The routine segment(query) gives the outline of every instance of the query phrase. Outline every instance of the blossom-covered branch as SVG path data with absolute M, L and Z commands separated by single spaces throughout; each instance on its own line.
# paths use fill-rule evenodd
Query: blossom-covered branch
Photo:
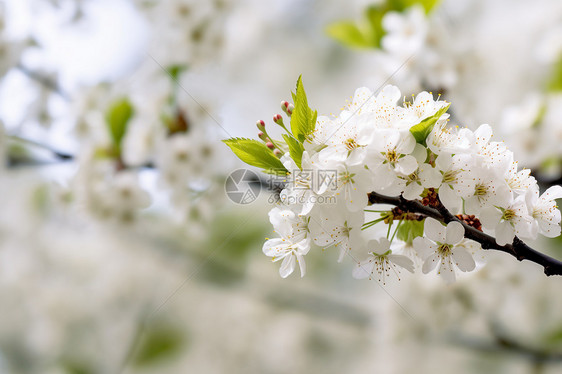
M 377 278 L 384 283 L 389 276 L 399 275 L 400 270 L 415 271 L 415 263 L 422 262 L 421 271 L 426 274 L 434 270 L 448 283 L 455 281 L 458 272 L 470 272 L 476 269 L 481 249 L 497 249 L 511 254 L 520 260 L 527 259 L 543 265 L 547 275 L 562 274 L 560 263 L 528 247 L 519 239 L 534 240 L 540 234 L 550 238 L 560 236 L 561 215 L 555 200 L 562 197 L 562 186 L 552 186 L 541 194 L 539 185 L 528 169 L 520 169 L 514 154 L 503 142 L 493 141 L 493 128 L 486 123 L 473 130 L 450 125 L 447 111 L 451 104 L 423 91 L 408 101 L 398 88 L 390 85 L 375 93 L 366 87 L 357 89 L 353 98 L 338 116 L 319 116 L 310 107 L 300 78 L 293 97 L 294 105 L 283 100 L 281 108 L 291 122 L 286 125 L 280 113 L 273 117 L 273 122 L 285 132 L 281 139 L 274 139 L 263 121 L 257 122 L 259 140 L 235 138 L 224 141 L 242 161 L 281 178 L 283 187 L 276 205 L 268 215 L 279 237 L 266 240 L 262 251 L 274 261 L 282 261 L 280 275 L 287 278 L 298 266 L 302 277 L 306 272 L 305 257 L 313 247 L 338 249 L 340 262 L 349 257 L 357 264 L 352 274 L 356 278 Z M 369 205 L 377 202 L 390 203 L 400 209 L 391 211 L 370 209 Z M 361 233 L 374 227 L 378 239 L 367 238 Z M 366 252 L 363 258 L 356 259 L 354 253 Z M 480 225 L 492 236 L 483 234 Z
M 513 244 L 498 245 L 495 238 L 471 226 L 451 213 L 440 202 L 437 208 L 423 205 L 421 202 L 414 200 L 406 200 L 402 196 L 396 197 L 387 196 L 374 192 L 368 194 L 370 204 L 387 204 L 396 206 L 405 212 L 422 214 L 422 215 L 436 219 L 444 223 L 457 222 L 461 223 L 464 227 L 465 231 L 465 237 L 480 243 L 483 249 L 493 249 L 508 253 L 518 259 L 519 261 L 526 260 L 534 262 L 544 267 L 544 271 L 546 275 L 562 275 L 562 262 L 537 251 L 530 247 L 517 237 L 514 238 Z

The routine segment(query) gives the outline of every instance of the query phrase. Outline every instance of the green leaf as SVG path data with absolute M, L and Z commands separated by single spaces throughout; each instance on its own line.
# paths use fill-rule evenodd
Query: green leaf
M 389 8 L 394 11 L 402 12 L 408 8 L 415 5 L 421 5 L 426 13 L 428 13 L 432 10 L 439 4 L 440 0 L 388 0 Z
M 231 138 L 233 139 L 223 140 L 224 143 L 231 148 L 235 155 L 239 157 L 242 161 L 250 165 L 263 169 L 265 173 L 285 175 L 288 172 L 282 163 L 265 144 L 260 141 L 242 138 Z
M 433 115 L 424 119 L 419 123 L 410 128 L 410 131 L 414 136 L 417 142 L 424 145 L 427 138 L 433 129 L 434 125 L 443 114 L 447 111 L 451 104 L 449 104 L 439 110 Z
M 307 97 L 302 82 L 302 76 L 299 76 L 296 87 L 296 93 L 294 96 L 294 104 L 295 108 L 291 116 L 291 130 L 295 138 L 302 143 L 306 140 L 306 138 L 314 132 L 316 123 L 317 111 L 312 111 L 308 104 Z
M 548 90 L 552 92 L 557 92 L 562 91 L 562 56 L 560 56 L 560 57 L 553 67 L 553 72 L 552 77 L 548 84 Z
M 304 151 L 304 148 L 302 144 L 297 140 L 289 135 L 283 134 L 283 137 L 289 148 L 289 152 L 291 157 L 295 162 L 298 167 L 302 169 L 301 162 L 302 164 L 302 155 Z
M 186 64 L 176 64 L 168 67 L 167 71 L 171 77 L 173 81 L 177 81 L 182 73 L 186 71 L 188 67 Z
M 385 33 L 382 23 L 384 17 L 389 11 L 402 12 L 414 5 L 421 5 L 427 14 L 436 7 L 440 0 L 388 0 L 383 3 L 367 7 L 361 20 L 357 21 L 346 20 L 332 23 L 326 27 L 326 31 L 327 35 L 344 45 L 353 48 L 371 49 L 376 48 L 380 48 L 382 39 Z
M 157 323 L 154 325 L 149 327 L 145 334 L 144 339 L 142 339 L 138 350 L 133 361 L 137 367 L 149 365 L 167 358 L 179 352 L 185 343 L 183 334 L 177 328 L 177 327 L 162 323 Z
M 402 240 L 408 244 L 412 244 L 415 238 L 423 236 L 424 230 L 424 222 L 422 221 L 404 220 L 398 229 L 397 235 L 398 239 Z
M 385 34 L 385 31 L 382 25 L 383 18 L 387 11 L 380 6 L 371 6 L 366 9 L 365 14 L 366 24 L 364 28 L 365 38 L 372 47 L 376 48 L 380 48 L 382 39 Z
M 356 25 L 354 21 L 339 21 L 331 24 L 327 26 L 325 31 L 327 35 L 344 45 L 349 47 L 356 48 L 369 48 L 376 47 L 376 45 L 372 45 L 367 39 L 362 30 Z
M 123 98 L 112 103 L 106 113 L 106 121 L 114 146 L 118 149 L 120 149 L 121 142 L 126 132 L 128 123 L 134 113 L 134 109 L 128 98 Z

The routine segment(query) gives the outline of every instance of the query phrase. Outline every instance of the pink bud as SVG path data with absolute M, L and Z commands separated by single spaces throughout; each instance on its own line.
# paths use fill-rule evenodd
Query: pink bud
M 266 145 L 268 148 L 273 150 L 275 147 L 273 143 L 269 142 L 267 142 Z
M 256 123 L 257 126 L 259 130 L 264 131 L 265 131 L 265 122 L 262 120 L 258 120 Z
M 290 117 L 294 109 L 294 105 L 286 101 L 282 101 L 281 104 L 281 109 Z
M 264 133 L 260 131 L 259 133 L 258 131 L 258 137 L 261 139 L 265 141 L 266 137 Z
M 279 157 L 283 154 L 282 153 L 279 149 L 275 149 L 273 152 L 275 156 Z
M 274 114 L 273 121 L 277 124 L 283 126 L 283 119 L 281 115 L 280 114 L 276 114 L 275 116 Z
M 294 106 L 293 104 L 289 104 L 287 108 L 287 112 L 289 116 L 292 115 L 292 114 L 294 110 Z

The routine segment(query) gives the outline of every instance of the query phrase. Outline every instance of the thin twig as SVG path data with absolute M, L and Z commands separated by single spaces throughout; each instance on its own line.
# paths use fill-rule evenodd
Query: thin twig
M 368 193 L 369 199 L 369 204 L 387 204 L 396 206 L 406 212 L 423 214 L 428 217 L 431 217 L 445 223 L 456 221 L 462 224 L 465 229 L 465 237 L 480 243 L 483 249 L 490 249 L 497 250 L 508 253 L 518 259 L 519 261 L 526 260 L 536 263 L 544 267 L 544 272 L 547 276 L 556 275 L 562 275 L 562 262 L 535 250 L 516 237 L 512 244 L 502 246 L 496 243 L 495 238 L 480 231 L 466 224 L 453 215 L 440 203 L 437 209 L 425 206 L 421 202 L 414 200 L 406 200 L 402 196 L 396 197 L 391 197 L 379 194 L 375 192 Z

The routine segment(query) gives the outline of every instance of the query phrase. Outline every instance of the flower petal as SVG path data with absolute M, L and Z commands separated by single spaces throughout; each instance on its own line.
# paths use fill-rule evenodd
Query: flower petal
M 403 268 L 412 273 L 414 272 L 414 262 L 408 257 L 404 255 L 400 255 L 390 254 L 389 256 L 388 254 L 388 259 L 393 263 Z
M 496 240 L 497 244 L 502 245 L 510 244 L 513 242 L 515 235 L 515 231 L 513 227 L 510 222 L 503 221 L 497 225 L 496 230 L 495 228 Z
M 413 173 L 418 167 L 418 163 L 414 157 L 410 155 L 408 155 L 396 161 L 396 165 L 395 170 L 402 173 L 406 175 L 409 175 Z
M 375 264 L 374 259 L 371 255 L 369 259 L 362 261 L 355 266 L 352 272 L 352 274 L 353 278 L 358 279 L 364 279 L 370 277 L 373 270 Z
M 440 257 L 435 253 L 434 253 L 425 260 L 422 267 L 422 271 L 425 275 L 426 274 L 434 269 L 437 265 Z
M 282 278 L 286 278 L 294 271 L 296 263 L 296 259 L 294 255 L 290 254 L 291 255 L 286 256 L 282 263 L 280 268 L 279 271 L 280 275 Z
M 437 242 L 446 243 L 446 228 L 438 221 L 430 217 L 425 220 L 424 226 L 424 230 L 427 237 L 433 241 Z
M 452 263 L 450 257 L 446 257 L 448 258 L 443 259 L 440 265 L 438 270 L 438 274 L 444 279 L 447 284 L 449 284 L 453 283 L 456 279 L 456 275 L 454 271 Z
M 481 212 L 479 218 L 484 227 L 491 230 L 496 228 L 499 223 L 501 219 L 502 215 L 501 211 L 495 207 L 485 207 Z
M 467 252 L 464 248 L 460 247 L 454 247 L 452 250 L 452 256 L 455 263 L 460 270 L 464 272 L 470 271 L 474 270 L 475 266 L 475 262 L 471 254 Z
M 447 225 L 446 230 L 446 243 L 451 244 L 456 244 L 460 242 L 463 238 L 465 233 L 465 230 L 462 224 L 458 222 L 451 222 Z

